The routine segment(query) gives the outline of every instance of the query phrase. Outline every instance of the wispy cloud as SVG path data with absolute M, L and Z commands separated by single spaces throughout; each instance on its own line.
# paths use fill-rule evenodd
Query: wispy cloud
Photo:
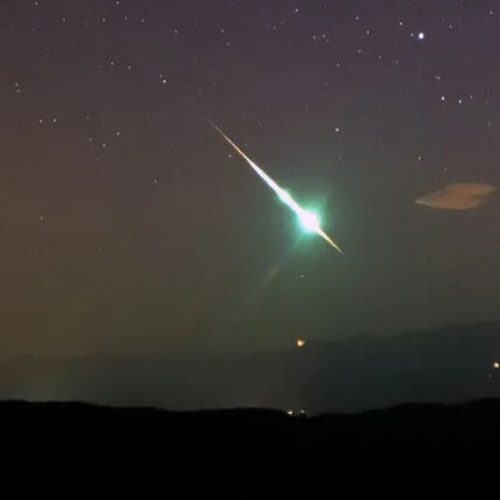
M 423 196 L 417 199 L 416 203 L 433 209 L 454 210 L 467 210 L 476 208 L 488 201 L 490 195 L 496 191 L 496 187 L 488 184 L 480 183 L 459 183 L 455 184 L 450 184 L 439 190 Z

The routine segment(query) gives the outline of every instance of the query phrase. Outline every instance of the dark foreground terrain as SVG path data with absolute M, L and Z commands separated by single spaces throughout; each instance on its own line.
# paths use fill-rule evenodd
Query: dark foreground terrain
M 42 403 L 0 402 L 0 419 L 3 431 L 2 454 L 11 458 L 11 464 L 22 464 L 18 471 L 76 471 L 83 468 L 87 473 L 164 468 L 166 463 L 306 463 L 317 462 L 340 463 L 374 463 L 421 459 L 438 459 L 481 463 L 495 458 L 500 451 L 500 400 L 486 400 L 456 405 L 425 404 L 400 406 L 353 415 L 330 414 L 314 417 L 294 417 L 279 411 L 260 409 L 241 409 L 217 411 L 175 412 L 144 408 L 115 408 L 76 403 Z
M 294 417 L 280 411 L 260 409 L 244 409 L 191 412 L 170 412 L 156 409 L 103 407 L 78 403 L 30 403 L 13 401 L 0 403 L 2 485 L 13 485 L 18 493 L 22 487 L 55 488 L 68 484 L 76 492 L 104 482 L 114 489 L 127 489 L 129 484 L 145 488 L 155 485 L 177 498 L 326 498 L 333 498 L 340 494 L 368 493 L 375 498 L 381 493 L 415 498 L 425 494 L 473 494 L 496 491 L 496 467 L 500 444 L 500 400 L 483 400 L 458 405 L 424 404 L 400 406 L 352 415 L 327 414 L 315 417 Z

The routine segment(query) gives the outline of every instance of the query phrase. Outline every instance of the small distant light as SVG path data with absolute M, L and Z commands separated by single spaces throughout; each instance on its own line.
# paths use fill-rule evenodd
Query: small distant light
M 496 369 L 500 369 L 500 362 L 494 362 L 493 364 L 493 368 Z
M 419 32 L 418 35 L 418 39 L 420 40 L 424 40 L 426 36 L 424 32 Z
M 299 348 L 303 348 L 305 345 L 305 340 L 301 339 L 297 339 L 296 342 L 296 347 Z
M 287 410 L 286 413 L 288 416 L 293 416 L 294 414 L 293 410 Z

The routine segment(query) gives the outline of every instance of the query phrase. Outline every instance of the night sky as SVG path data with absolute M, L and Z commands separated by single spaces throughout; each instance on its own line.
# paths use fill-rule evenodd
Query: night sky
M 1 0 L 0 5 L 0 355 L 54 356 L 108 354 L 122 355 L 290 348 L 297 338 L 333 340 L 363 334 L 391 334 L 446 324 L 500 319 L 500 203 L 494 188 L 500 185 L 500 1 L 472 0 L 271 0 Z M 317 236 L 303 232 L 294 216 L 206 122 L 209 116 L 299 202 L 318 211 L 325 229 L 347 253 L 343 258 Z

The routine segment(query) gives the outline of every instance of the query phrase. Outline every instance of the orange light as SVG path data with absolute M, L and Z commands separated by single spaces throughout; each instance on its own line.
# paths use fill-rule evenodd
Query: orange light
M 305 345 L 305 340 L 301 339 L 297 339 L 296 342 L 296 347 L 299 348 L 303 348 Z
M 493 364 L 493 368 L 496 369 L 500 369 L 500 363 L 498 362 L 494 362 Z

